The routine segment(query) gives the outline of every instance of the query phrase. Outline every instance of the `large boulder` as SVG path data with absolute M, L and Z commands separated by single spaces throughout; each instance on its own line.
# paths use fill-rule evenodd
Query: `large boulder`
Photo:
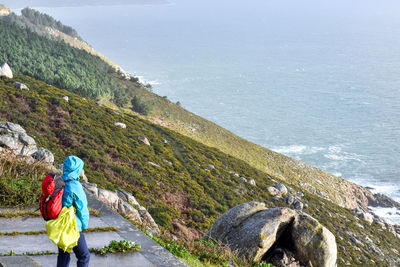
M 7 63 L 3 63 L 0 67 L 0 77 L 4 76 L 8 78 L 13 78 L 13 74 L 11 69 Z
M 265 203 L 259 202 L 248 202 L 236 206 L 229 210 L 217 219 L 211 228 L 206 235 L 207 238 L 211 238 L 223 242 L 227 234 L 237 227 L 246 219 L 253 214 L 262 210 L 265 210 Z
M 124 123 L 119 122 L 115 122 L 114 125 L 123 129 L 126 129 L 126 124 Z
M 232 251 L 238 251 L 239 256 L 244 257 L 252 261 L 256 262 L 260 261 L 266 253 L 280 237 L 282 233 L 294 220 L 296 215 L 295 211 L 288 208 L 273 208 L 258 212 L 249 217 L 238 227 L 232 230 L 226 237 L 226 241 Z
M 122 214 L 134 222 L 140 224 L 142 224 L 142 220 L 140 215 L 138 211 L 127 202 L 121 199 L 120 198 L 118 208 L 118 212 Z
M 330 231 L 309 215 L 304 213 L 300 213 L 292 227 L 292 236 L 296 251 L 296 255 L 299 260 L 306 263 L 310 262 L 314 266 L 336 266 L 337 254 L 337 247 L 334 235 Z
M 25 133 L 26 131 L 18 124 L 13 123 L 9 122 L 0 122 L 0 132 L 2 131 L 6 131 L 11 133 L 12 132 L 16 132 Z
M 320 224 L 317 220 L 306 214 L 292 209 L 281 207 L 266 209 L 264 203 L 256 202 L 250 202 L 238 205 L 229 210 L 218 218 L 206 235 L 206 238 L 211 238 L 220 242 L 228 246 L 240 256 L 245 258 L 250 262 L 258 262 L 262 260 L 267 260 L 276 259 L 277 253 L 279 254 L 283 251 L 285 255 L 290 255 L 291 263 L 301 265 L 327 267 L 336 267 L 337 252 L 335 238 L 331 232 Z

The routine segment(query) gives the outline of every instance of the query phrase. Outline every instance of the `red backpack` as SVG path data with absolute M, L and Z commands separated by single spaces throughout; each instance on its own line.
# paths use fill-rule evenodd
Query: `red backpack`
M 42 193 L 39 204 L 39 208 L 43 218 L 47 221 L 48 220 L 56 219 L 58 216 L 62 208 L 62 198 L 64 190 L 65 184 L 72 180 L 68 180 L 64 182 L 61 176 L 53 173 L 49 173 L 42 182 Z

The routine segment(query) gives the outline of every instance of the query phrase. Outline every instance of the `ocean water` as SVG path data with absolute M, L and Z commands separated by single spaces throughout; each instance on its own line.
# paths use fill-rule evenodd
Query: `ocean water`
M 156 93 L 167 96 L 171 101 L 180 101 L 185 108 L 218 124 L 251 141 L 316 166 L 361 185 L 371 187 L 374 192 L 384 193 L 400 201 L 400 5 L 397 1 L 343 0 L 327 1 L 305 0 L 239 0 L 203 1 L 171 0 L 169 5 L 141 5 L 58 7 L 36 7 L 41 11 L 49 14 L 78 30 L 81 36 L 95 48 L 130 72 L 151 82 Z

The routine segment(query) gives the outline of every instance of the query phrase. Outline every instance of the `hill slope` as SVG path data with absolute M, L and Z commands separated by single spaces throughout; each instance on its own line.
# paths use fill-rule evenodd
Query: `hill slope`
M 0 61 L 9 63 L 16 72 L 23 73 L 91 99 L 103 99 L 103 102 L 113 104 L 112 107 L 117 108 L 114 104 L 121 106 L 121 112 L 132 114 L 130 101 L 134 96 L 139 97 L 143 103 L 147 103 L 153 107 L 150 115 L 141 117 L 181 133 L 211 147 L 215 147 L 228 154 L 248 162 L 251 166 L 284 180 L 290 184 L 300 186 L 312 193 L 319 193 L 327 199 L 345 207 L 352 208 L 366 206 L 371 195 L 367 190 L 328 173 L 250 142 L 209 121 L 190 112 L 164 98 L 153 93 L 134 79 L 128 80 L 123 78 L 107 63 L 103 59 L 71 46 L 59 40 L 49 39 L 36 33 L 49 31 L 41 25 L 34 25 L 25 18 L 18 18 L 13 21 L 24 24 L 26 29 L 22 29 L 18 26 L 3 18 L 0 22 L 0 36 L 2 40 L 0 47 Z M 71 36 L 61 33 L 60 37 L 69 43 Z M 355 191 L 362 198 L 354 198 Z M 36 32 L 29 30 L 34 28 Z
M 146 206 L 166 235 L 175 236 L 187 241 L 202 236 L 220 214 L 236 204 L 254 200 L 265 202 L 268 207 L 287 206 L 282 200 L 270 198 L 264 187 L 274 184 L 272 178 L 280 182 L 279 177 L 275 177 L 259 170 L 240 160 L 163 127 L 158 126 L 136 116 L 118 113 L 108 108 L 98 106 L 94 101 L 82 98 L 75 94 L 48 85 L 27 76 L 17 74 L 13 80 L 5 78 L 0 79 L 0 120 L 21 124 L 30 135 L 34 135 L 38 144 L 54 152 L 57 163 L 61 162 L 67 155 L 74 154 L 84 159 L 89 180 L 109 189 L 122 188 L 134 194 L 142 204 Z M 392 266 L 399 253 L 392 249 L 400 246 L 400 240 L 376 223 L 370 225 L 366 222 L 355 217 L 352 212 L 320 197 L 305 192 L 302 201 L 306 204 L 305 210 L 328 228 L 336 237 L 339 249 L 339 266 L 348 263 L 353 266 L 362 264 L 368 266 Z M 14 81 L 22 82 L 29 87 L 29 91 L 17 90 L 13 84 Z M 3 177 L 0 182 L 1 187 L 13 186 L 13 180 L 7 180 Z M 233 173 L 256 181 L 256 186 L 244 182 Z M 137 138 L 142 135 L 150 140 L 150 146 L 141 143 Z M 126 129 L 114 126 L 115 121 L 126 123 Z M 40 192 L 38 187 L 31 201 L 37 201 Z M 304 190 L 293 185 L 293 193 Z M 382 254 L 373 251 L 371 247 L 379 247 Z M 69 102 L 63 100 L 62 96 L 69 96 Z

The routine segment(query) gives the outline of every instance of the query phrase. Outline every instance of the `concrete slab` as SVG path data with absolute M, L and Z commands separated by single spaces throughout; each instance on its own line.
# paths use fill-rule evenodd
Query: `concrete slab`
M 45 227 L 45 221 L 40 217 L 18 217 L 16 218 L 0 218 L 0 233 L 19 232 L 42 231 L 46 230 Z M 89 224 L 88 228 L 107 227 L 110 226 L 104 222 L 100 217 L 90 216 Z
M 89 264 L 90 267 L 100 267 L 98 266 L 107 267 L 116 267 L 114 266 L 123 267 L 134 266 L 147 267 L 151 267 L 156 266 L 149 261 L 139 252 L 133 252 L 135 253 L 119 254 L 108 254 L 104 256 L 96 255 L 92 252 Z M 56 266 L 57 260 L 57 255 L 45 255 L 43 256 L 31 256 L 30 258 L 41 266 L 46 267 L 51 267 Z M 71 254 L 71 259 L 70 266 L 76 266 L 77 260 L 73 252 Z
M 20 266 L 29 267 L 36 267 L 41 266 L 36 263 L 30 258 L 26 256 L 2 256 L 4 257 L 0 257 L 0 266 L 5 267 L 22 267 Z
M 58 252 L 57 248 L 51 241 L 46 234 L 39 235 L 27 235 L 5 236 L 0 237 L 0 254 L 3 254 L 13 250 L 15 254 L 21 254 L 26 252 L 30 253 L 48 251 L 54 252 Z M 119 241 L 124 239 L 116 232 L 96 232 L 92 233 L 85 233 L 86 242 L 89 248 L 100 248 L 106 245 L 108 245 L 111 240 L 115 240 Z

